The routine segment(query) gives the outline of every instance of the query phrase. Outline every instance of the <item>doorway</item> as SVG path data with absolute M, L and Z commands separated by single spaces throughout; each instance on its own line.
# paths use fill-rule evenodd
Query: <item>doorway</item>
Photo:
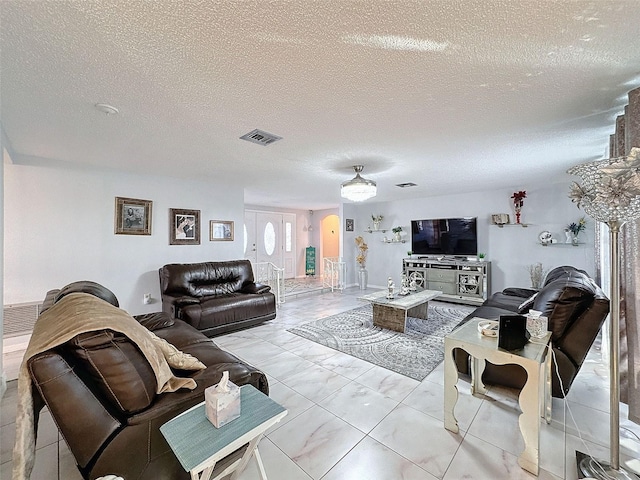
M 294 214 L 245 210 L 244 239 L 244 257 L 250 260 L 255 272 L 257 263 L 273 263 L 276 267 L 284 269 L 284 278 L 295 278 L 296 267 L 295 248 L 296 216 Z
M 340 220 L 338 215 L 332 214 L 325 217 L 321 220 L 321 245 L 320 260 L 322 265 L 324 266 L 324 258 L 338 258 L 340 255 Z M 322 271 L 323 275 L 326 272 Z

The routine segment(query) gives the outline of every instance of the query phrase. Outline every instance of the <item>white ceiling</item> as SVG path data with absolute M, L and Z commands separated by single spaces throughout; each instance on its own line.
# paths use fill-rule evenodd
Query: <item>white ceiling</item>
M 15 162 L 64 162 L 111 167 L 119 170 L 242 183 L 247 204 L 310 209 L 332 208 L 340 204 L 339 183 L 353 177 L 352 164 L 365 164 L 364 177 L 378 181 L 380 201 L 472 190 L 523 187 L 561 179 L 568 166 L 601 157 L 630 90 L 640 85 L 640 1 L 519 1 L 509 0 L 329 1 L 1 1 L 1 121 Z M 237 138 L 257 127 L 284 138 L 266 148 Z M 108 116 L 93 107 L 101 102 L 116 106 L 121 114 Z M 393 185 L 411 181 L 419 186 L 403 190 Z

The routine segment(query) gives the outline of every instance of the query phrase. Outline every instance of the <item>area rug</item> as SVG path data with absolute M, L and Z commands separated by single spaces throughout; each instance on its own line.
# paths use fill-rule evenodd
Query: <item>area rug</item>
M 443 361 L 444 337 L 454 329 L 467 315 L 473 311 L 474 307 L 433 301 L 429 302 L 427 320 L 408 317 L 406 333 L 400 333 L 374 326 L 372 320 L 372 306 L 367 305 L 291 328 L 287 331 L 310 340 L 417 380 L 422 380 Z

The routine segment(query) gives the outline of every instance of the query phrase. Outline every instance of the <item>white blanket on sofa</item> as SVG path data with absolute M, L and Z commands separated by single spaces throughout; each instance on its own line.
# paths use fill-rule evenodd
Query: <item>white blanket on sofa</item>
M 194 389 L 197 383 L 191 378 L 180 378 L 173 375 L 170 367 L 186 370 L 199 370 L 207 367 L 194 357 L 180 351 L 142 326 L 126 312 L 92 295 L 84 293 L 73 293 L 66 296 L 46 311 L 38 318 L 20 369 L 18 379 L 18 401 L 16 417 L 16 436 L 13 454 L 13 480 L 29 480 L 35 459 L 35 432 L 32 390 L 32 383 L 27 366 L 27 361 L 35 355 L 65 343 L 80 333 L 107 329 L 124 334 L 137 345 L 151 365 L 157 380 L 157 393 L 170 392 L 183 388 Z

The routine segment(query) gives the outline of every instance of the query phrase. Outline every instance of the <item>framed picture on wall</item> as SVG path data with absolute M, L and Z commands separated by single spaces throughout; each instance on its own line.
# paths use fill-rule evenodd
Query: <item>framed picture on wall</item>
M 345 230 L 349 232 L 354 231 L 354 219 L 346 219 L 345 222 Z
M 170 245 L 200 245 L 200 210 L 175 209 L 169 209 L 169 223 Z
M 234 221 L 214 220 L 210 220 L 210 241 L 234 241 Z
M 151 223 L 152 201 L 122 197 L 115 197 L 115 234 L 138 235 L 151 235 Z

